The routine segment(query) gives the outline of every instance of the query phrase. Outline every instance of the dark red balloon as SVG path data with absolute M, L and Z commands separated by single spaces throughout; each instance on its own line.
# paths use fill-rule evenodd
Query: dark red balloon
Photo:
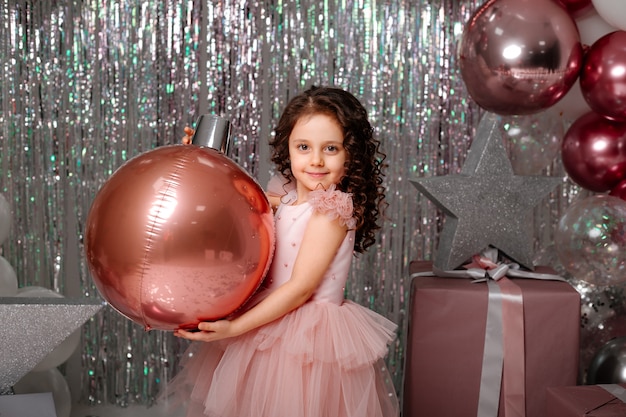
M 536 113 L 553 105 L 567 93 L 578 77 L 582 62 L 582 47 L 576 23 L 563 5 L 552 0 L 488 0 L 474 13 L 466 25 L 460 49 L 460 66 L 461 74 L 470 95 L 480 106 L 489 111 L 503 115 L 522 115 Z
M 570 126 L 563 139 L 561 149 L 561 156 L 565 170 L 573 181 L 585 189 L 596 192 L 605 192 L 611 190 L 626 178 L 626 123 L 621 123 L 609 120 L 594 112 L 589 112 L 578 119 Z
M 610 192 L 609 195 L 620 198 L 621 199 L 626 201 L 626 180 L 619 182 Z
M 591 0 L 556 0 L 565 6 L 569 13 L 575 18 L 580 17 L 589 13 L 593 10 L 593 5 Z
M 592 110 L 610 119 L 620 121 L 626 121 L 626 31 L 616 31 L 603 36 L 591 45 L 585 56 L 583 67 L 580 76 L 580 85 L 583 96 Z
M 94 281 L 102 297 L 120 313 L 148 329 L 171 330 L 196 327 L 199 322 L 223 318 L 234 312 L 257 290 L 269 267 L 274 248 L 274 222 L 271 207 L 261 187 L 235 162 L 214 149 L 190 145 L 175 145 L 161 147 L 137 156 L 124 164 L 107 180 L 95 197 L 87 219 L 85 239 L 86 258 Z

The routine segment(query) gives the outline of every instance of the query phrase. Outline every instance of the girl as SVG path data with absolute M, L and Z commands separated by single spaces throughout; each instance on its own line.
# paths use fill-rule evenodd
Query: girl
M 208 343 L 192 344 L 183 369 L 169 385 L 168 391 L 191 398 L 187 416 L 278 417 L 394 417 L 399 415 L 398 401 L 383 360 L 396 329 L 395 324 L 362 306 L 344 299 L 344 286 L 348 276 L 352 252 L 362 252 L 374 243 L 374 234 L 383 201 L 381 162 L 383 157 L 364 108 L 354 96 L 340 88 L 312 87 L 290 101 L 280 119 L 272 142 L 272 159 L 283 179 L 270 181 L 268 197 L 276 209 L 276 251 L 262 291 L 233 319 L 199 323 L 197 332 L 178 330 L 173 334 L 186 339 Z M 184 142 L 188 143 L 194 131 L 186 129 Z

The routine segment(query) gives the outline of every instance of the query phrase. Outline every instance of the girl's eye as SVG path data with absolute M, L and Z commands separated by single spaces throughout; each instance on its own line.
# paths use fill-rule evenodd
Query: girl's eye
M 305 144 L 299 144 L 297 147 L 298 149 L 302 151 L 306 151 L 308 148 L 309 147 Z

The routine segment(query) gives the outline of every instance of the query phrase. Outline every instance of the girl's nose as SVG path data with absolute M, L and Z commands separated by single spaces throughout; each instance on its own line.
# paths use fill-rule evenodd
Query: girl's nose
M 322 152 L 313 152 L 311 162 L 312 165 L 320 166 L 324 166 L 324 162 L 323 155 L 320 153 Z

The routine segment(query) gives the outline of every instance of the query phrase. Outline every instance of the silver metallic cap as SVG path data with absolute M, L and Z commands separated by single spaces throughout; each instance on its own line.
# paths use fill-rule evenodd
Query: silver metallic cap
M 220 151 L 226 155 L 228 155 L 230 143 L 230 123 L 227 118 L 211 114 L 203 114 L 198 118 L 195 131 L 191 141 L 192 144 L 200 146 L 207 147 Z

